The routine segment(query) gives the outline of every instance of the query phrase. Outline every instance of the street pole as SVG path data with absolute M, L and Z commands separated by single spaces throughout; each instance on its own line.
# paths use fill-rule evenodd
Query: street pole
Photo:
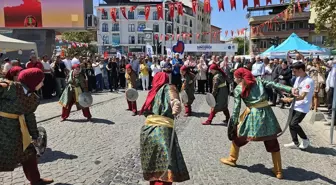
M 245 29 L 244 34 L 244 52 L 243 52 L 245 56 L 246 54 L 246 31 L 247 29 L 245 27 L 244 31 Z
M 332 110 L 332 117 L 331 121 L 330 134 L 330 143 L 333 144 L 333 137 L 336 118 L 336 82 L 335 80 L 334 85 L 333 97 Z M 336 69 L 331 69 L 334 70 Z

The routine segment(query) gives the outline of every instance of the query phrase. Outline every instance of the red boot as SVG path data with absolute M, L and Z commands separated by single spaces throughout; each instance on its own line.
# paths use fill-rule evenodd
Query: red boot
M 185 105 L 185 112 L 184 116 L 186 117 L 190 116 L 191 112 L 191 106 L 189 105 Z
M 215 116 L 216 112 L 215 111 L 211 111 L 209 116 L 207 120 L 201 124 L 206 125 L 210 125 L 211 124 L 213 119 Z
M 168 182 L 156 181 L 150 181 L 150 185 L 172 185 L 172 182 Z

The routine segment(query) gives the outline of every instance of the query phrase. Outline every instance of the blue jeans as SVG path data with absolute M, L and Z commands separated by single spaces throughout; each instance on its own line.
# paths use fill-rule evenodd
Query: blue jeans
M 294 85 L 296 80 L 296 76 L 293 76 L 290 83 L 291 83 L 292 87 Z
M 102 74 L 98 74 L 97 76 L 96 74 L 96 90 L 103 90 L 103 79 Z

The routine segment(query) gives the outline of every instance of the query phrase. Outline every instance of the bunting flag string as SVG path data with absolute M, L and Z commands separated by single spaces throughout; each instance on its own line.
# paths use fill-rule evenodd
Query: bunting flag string
M 197 8 L 197 4 L 198 4 L 196 0 L 192 0 L 192 9 L 194 14 L 196 14 Z
M 243 0 L 243 9 L 245 9 L 245 7 L 248 7 L 248 0 Z
M 236 0 L 230 0 L 231 8 L 231 10 L 236 9 Z
M 121 12 L 124 17 L 124 18 L 128 20 L 127 16 L 126 15 L 126 8 L 124 7 L 120 7 Z
M 223 0 L 219 0 L 217 1 L 218 3 L 219 13 L 221 10 L 225 11 L 224 8 L 224 4 Z

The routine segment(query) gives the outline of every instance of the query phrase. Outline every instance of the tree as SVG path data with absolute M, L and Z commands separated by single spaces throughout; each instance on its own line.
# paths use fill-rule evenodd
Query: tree
M 238 44 L 238 48 L 237 55 L 244 55 L 244 38 L 242 37 L 236 37 L 233 39 L 233 43 L 237 43 Z M 249 54 L 249 42 L 247 38 L 245 41 L 245 54 Z
M 329 35 L 328 42 L 329 44 L 334 43 L 336 43 L 336 13 L 335 9 L 336 5 L 336 1 L 334 0 L 312 0 L 311 3 L 312 1 L 313 10 L 315 10 L 317 16 L 315 20 L 315 31 L 318 33 L 323 30 L 327 30 Z
M 94 40 L 94 33 L 92 32 L 64 32 L 62 35 L 62 36 L 65 40 L 74 41 L 72 42 L 88 43 L 88 47 L 76 47 L 66 48 L 65 51 L 66 55 L 70 56 L 74 56 L 76 52 L 77 53 L 82 56 L 92 55 L 93 54 L 97 52 L 97 47 L 89 44 L 92 41 Z

